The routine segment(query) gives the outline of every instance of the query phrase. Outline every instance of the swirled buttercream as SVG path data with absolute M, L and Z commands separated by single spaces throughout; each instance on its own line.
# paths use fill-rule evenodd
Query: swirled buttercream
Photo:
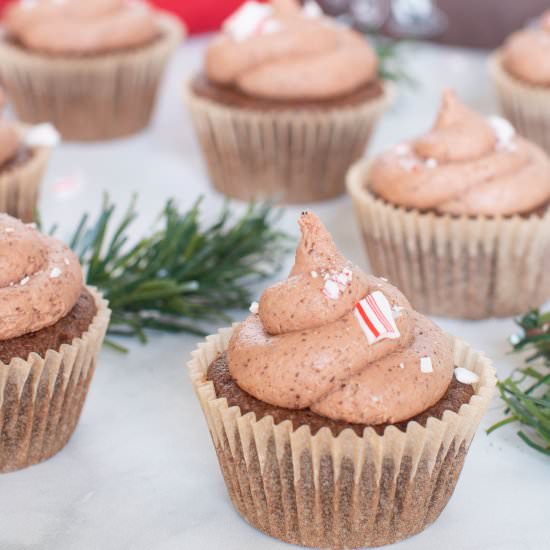
M 376 424 L 406 420 L 427 409 L 444 395 L 453 376 L 452 344 L 449 338 L 428 319 L 415 312 L 402 294 L 384 280 L 368 276 L 340 255 L 327 231 L 313 214 L 306 212 L 300 218 L 302 238 L 297 250 L 295 264 L 287 280 L 268 288 L 261 297 L 258 310 L 236 328 L 228 348 L 229 371 L 238 385 L 256 398 L 277 406 L 293 409 L 309 409 L 326 417 L 353 423 Z
M 206 57 L 206 73 L 209 79 L 216 83 L 235 86 L 239 90 L 252 96 L 284 100 L 293 99 L 319 99 L 335 97 L 351 92 L 376 78 L 378 63 L 374 50 L 361 35 L 352 30 L 336 24 L 329 18 L 318 15 L 307 6 L 302 9 L 295 0 L 273 0 L 269 6 L 249 2 L 228 20 L 224 26 L 224 32 L 209 44 Z
M 66 245 L 50 237 L 43 235 L 33 228 L 5 214 L 0 215 L 0 340 L 5 340 L 27 334 L 55 324 L 58 320 L 67 315 L 74 306 L 83 288 L 83 277 L 80 265 L 76 256 Z
M 534 85 L 545 86 L 550 85 L 550 10 L 541 17 L 538 26 L 518 31 L 509 36 L 502 48 L 502 62 L 507 71 L 521 80 Z
M 451 91 L 445 91 L 442 106 L 433 129 L 419 138 L 400 144 L 376 158 L 373 162 L 369 177 L 371 189 L 375 194 L 395 205 L 456 215 L 513 215 L 532 211 L 550 202 L 550 159 L 538 146 L 516 135 L 512 126 L 506 120 L 496 117 L 486 118 L 462 105 Z
M 146 2 L 122 0 L 22 0 L 11 5 L 6 11 L 3 22 L 9 33 L 28 48 L 55 54 L 88 54 L 99 53 L 138 46 L 154 39 L 160 33 L 154 12 Z

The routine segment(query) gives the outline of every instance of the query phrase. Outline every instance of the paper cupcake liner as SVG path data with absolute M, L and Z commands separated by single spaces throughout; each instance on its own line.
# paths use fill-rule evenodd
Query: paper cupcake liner
M 50 150 L 45 147 L 32 148 L 31 158 L 18 166 L 5 170 L 0 170 L 0 211 L 20 219 L 25 222 L 33 222 L 39 197 L 40 186 L 49 160 Z
M 456 217 L 407 210 L 393 206 L 373 196 L 368 190 L 369 161 L 364 161 L 355 165 L 348 173 L 347 183 L 366 248 L 372 272 L 376 275 L 385 277 L 403 291 L 415 309 L 427 314 L 455 318 L 478 319 L 516 315 L 543 304 L 550 296 L 550 209 L 546 214 L 523 217 Z
M 137 132 L 149 124 L 160 81 L 169 57 L 182 38 L 182 27 L 175 17 L 163 15 L 161 19 L 162 36 L 150 45 L 127 51 L 86 57 L 55 57 L 32 52 L 12 44 L 4 39 L 0 41 L 0 77 L 20 120 L 30 123 L 51 122 L 66 140 L 98 140 L 116 138 Z
M 388 105 L 393 94 L 390 86 L 386 83 L 384 95 L 356 106 L 322 111 L 300 109 L 284 111 L 261 111 L 225 106 L 199 96 L 186 84 L 185 101 L 190 112 L 211 180 L 217 190 L 228 196 L 247 201 L 274 197 L 288 203 L 295 203 L 325 200 L 343 193 L 345 189 L 345 172 L 364 152 L 376 122 Z
M 75 338 L 71 344 L 63 344 L 59 351 L 48 350 L 43 358 L 32 352 L 27 359 L 15 358 L 8 365 L 0 361 L 0 472 L 11 472 L 44 461 L 60 451 L 67 443 L 75 429 L 83 406 L 110 318 L 110 311 L 107 303 L 95 289 L 88 288 L 95 300 L 97 312 L 88 329 L 80 338 Z
M 489 69 L 496 91 L 498 103 L 503 114 L 514 126 L 520 134 L 533 141 L 550 153 L 550 87 L 536 86 L 522 81 L 514 77 L 503 67 L 500 53 L 498 51 L 489 58 Z
M 470 403 L 462 405 L 458 414 L 447 410 L 441 420 L 431 417 L 424 428 L 415 422 L 410 422 L 405 433 L 390 425 L 381 436 L 368 427 L 360 438 L 349 428 L 336 437 L 326 427 L 313 436 L 306 425 L 294 431 L 289 420 L 275 425 L 271 416 L 257 420 L 254 413 L 241 414 L 239 407 L 228 407 L 226 398 L 217 398 L 213 384 L 206 379 L 207 367 L 228 345 L 233 329 L 223 329 L 216 335 L 208 337 L 193 354 L 188 366 L 192 381 L 206 418 L 230 497 L 240 514 L 253 526 L 269 535 L 287 542 L 311 547 L 352 548 L 389 544 L 411 536 L 423 530 L 438 517 L 452 494 L 472 438 L 493 394 L 496 380 L 490 361 L 461 341 L 455 341 L 454 359 L 457 365 L 473 371 L 480 376 Z

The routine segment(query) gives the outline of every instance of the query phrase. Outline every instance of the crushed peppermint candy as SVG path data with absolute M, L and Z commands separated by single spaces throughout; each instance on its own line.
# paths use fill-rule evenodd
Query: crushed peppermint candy
M 340 272 L 334 270 L 322 272 L 321 274 L 325 282 L 324 286 L 322 290 L 323 294 L 330 299 L 336 300 L 339 299 L 342 294 L 353 279 L 353 274 L 350 268 L 345 268 Z
M 438 161 L 434 158 L 428 158 L 425 162 L 427 168 L 432 169 L 436 168 L 438 165 Z
M 316 278 L 318 277 L 318 273 L 315 271 L 311 271 L 310 274 L 312 278 Z
M 366 336 L 368 341 L 371 345 L 383 339 L 396 339 L 400 337 L 400 333 L 393 317 L 390 304 L 385 295 L 380 291 L 376 291 L 359 302 L 354 309 L 354 315 L 360 326 Z
M 479 380 L 479 376 L 475 373 L 465 368 L 461 367 L 455 367 L 454 372 L 455 377 L 460 383 L 467 384 L 476 384 Z
M 59 133 L 55 127 L 50 123 L 41 123 L 43 124 L 38 124 L 30 128 L 26 133 L 24 139 L 26 145 L 30 147 L 54 147 L 60 144 L 61 138 Z
M 20 286 L 24 286 L 25 285 L 29 282 L 30 278 L 29 276 L 25 276 L 19 283 Z
M 11 233 L 15 231 L 16 230 L 12 227 L 6 227 L 5 230 L 6 233 Z
M 62 273 L 62 271 L 57 267 L 53 267 L 50 273 L 50 278 L 58 278 Z
M 400 370 L 401 369 L 404 369 L 405 367 L 405 365 L 402 361 L 399 365 Z
M 512 151 L 515 150 L 515 145 L 513 144 L 513 140 L 516 134 L 514 127 L 504 118 L 497 116 L 488 116 L 488 121 L 494 132 L 497 140 L 497 149 L 507 149 Z
M 395 151 L 398 156 L 404 156 L 408 155 L 411 151 L 411 148 L 409 144 L 406 143 L 402 143 L 395 146 Z
M 249 308 L 249 311 L 253 314 L 257 314 L 259 310 L 259 306 L 258 302 L 254 301 L 255 302 L 252 302 Z
M 418 169 L 418 164 L 416 160 L 412 158 L 400 158 L 399 161 L 400 166 L 407 172 L 410 172 Z
M 64 261 L 65 265 L 70 265 L 70 262 L 68 258 L 66 257 L 64 257 Z
M 241 42 L 255 35 L 266 32 L 265 26 L 271 19 L 273 14 L 273 10 L 271 6 L 254 1 L 247 1 L 223 23 L 223 30 L 231 36 L 236 42 Z
M 427 357 L 422 357 L 420 361 L 420 369 L 422 373 L 427 374 L 432 373 L 433 371 L 433 366 L 431 358 L 426 356 Z
M 316 18 L 322 16 L 323 12 L 317 2 L 311 0 L 307 0 L 303 7 L 302 12 L 306 17 L 311 18 Z

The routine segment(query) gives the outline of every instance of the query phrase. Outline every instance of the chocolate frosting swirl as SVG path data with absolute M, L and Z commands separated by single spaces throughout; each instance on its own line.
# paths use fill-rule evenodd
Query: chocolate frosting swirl
M 4 24 L 8 31 L 26 47 L 40 51 L 57 54 L 82 54 L 99 53 L 138 46 L 154 39 L 160 33 L 154 13 L 145 2 L 121 0 L 26 0 L 11 4 L 5 13 Z
M 400 206 L 456 215 L 510 215 L 533 211 L 550 201 L 550 160 L 540 148 L 516 135 L 512 126 L 506 120 L 496 117 L 487 119 L 460 103 L 452 91 L 445 91 L 441 109 L 433 129 L 419 138 L 399 145 L 381 155 L 374 160 L 370 174 L 371 189 L 377 195 L 391 203 Z
M 316 216 L 306 211 L 300 218 L 302 238 L 297 250 L 295 264 L 287 280 L 269 287 L 261 297 L 258 312 L 250 316 L 236 328 L 228 348 L 229 371 L 239 386 L 253 396 L 270 404 L 291 409 L 310 409 L 329 418 L 355 423 L 376 424 L 402 421 L 412 417 L 436 403 L 446 391 L 453 375 L 452 341 L 429 320 L 414 311 L 404 296 L 386 281 L 365 275 L 359 268 L 341 256 L 328 233 Z M 400 337 L 383 339 L 371 344 L 354 314 L 355 305 L 366 296 L 381 291 L 391 305 Z M 430 357 L 432 372 L 421 371 L 421 359 Z
M 270 14 L 244 37 L 236 36 L 230 32 L 231 24 L 226 24 L 224 33 L 211 42 L 206 54 L 206 73 L 209 79 L 220 84 L 231 85 L 252 96 L 282 100 L 295 99 L 319 99 L 335 97 L 351 92 L 376 78 L 378 63 L 376 55 L 363 36 L 347 28 L 336 24 L 330 18 L 319 16 L 313 17 L 303 10 L 295 0 L 272 0 Z
M 550 9 L 540 19 L 539 23 L 536 27 L 521 30 L 514 33 L 505 41 L 502 50 L 502 61 L 505 68 L 514 76 L 528 83 L 539 86 L 550 86 Z
M 30 333 L 55 324 L 58 320 L 67 315 L 74 306 L 82 290 L 83 284 L 83 277 L 80 265 L 76 256 L 66 245 L 50 237 L 43 235 L 30 226 L 5 214 L 0 214 L 0 340 L 6 340 Z

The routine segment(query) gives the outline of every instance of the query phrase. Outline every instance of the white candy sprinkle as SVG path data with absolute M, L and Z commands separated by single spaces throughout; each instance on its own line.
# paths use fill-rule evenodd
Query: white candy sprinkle
M 479 380 L 479 376 L 475 373 L 465 368 L 461 367 L 456 367 L 454 371 L 455 378 L 460 382 L 464 384 L 476 384 Z
M 259 306 L 258 302 L 254 301 L 255 302 L 252 302 L 249 308 L 249 311 L 253 314 L 257 314 L 259 310 Z
M 397 155 L 402 156 L 408 155 L 411 151 L 411 148 L 409 144 L 404 143 L 396 145 L 395 147 L 395 151 Z
M 69 259 L 66 257 L 64 257 L 64 261 L 65 265 L 69 265 L 70 263 Z
M 417 166 L 417 164 L 416 160 L 409 158 L 402 158 L 398 160 L 400 165 L 405 171 L 409 172 L 413 171 Z
M 329 298 L 335 300 L 340 297 L 340 290 L 337 282 L 332 280 L 328 279 L 325 283 L 323 290 L 323 294 Z
M 6 229 L 5 227 L 5 232 L 7 233 L 11 233 L 15 231 L 15 229 L 11 227 L 7 227 Z
M 305 16 L 311 18 L 316 18 L 322 16 L 323 12 L 319 5 L 314 1 L 310 1 L 312 0 L 306 2 L 304 6 L 302 11 Z
M 315 271 L 311 271 L 310 274 L 312 278 L 316 278 L 318 277 L 318 273 Z
M 420 361 L 420 369 L 422 373 L 426 374 L 431 373 L 433 372 L 433 368 L 432 361 L 430 357 L 422 357 Z
M 399 365 L 400 370 L 401 369 L 404 369 L 405 367 L 404 363 L 402 361 Z
M 514 138 L 516 133 L 514 127 L 505 119 L 501 117 L 497 116 L 491 116 L 487 119 L 492 128 L 495 134 L 497 141 L 497 148 L 501 149 L 510 147 L 511 143 Z
M 59 268 L 55 267 L 51 270 L 50 274 L 50 278 L 57 278 L 61 275 L 62 271 Z
M 427 168 L 432 169 L 436 168 L 438 166 L 438 162 L 436 159 L 432 158 L 428 158 L 425 163 Z
M 52 124 L 48 123 L 43 123 L 34 126 L 28 130 L 24 138 L 26 146 L 33 147 L 56 147 L 61 142 L 60 134 Z
M 376 403 L 380 401 L 380 397 L 374 395 L 372 396 L 371 397 L 372 402 Z
M 29 282 L 30 278 L 31 277 L 27 276 L 22 279 L 21 280 L 19 284 L 21 285 L 19 286 L 23 286 L 25 285 Z

